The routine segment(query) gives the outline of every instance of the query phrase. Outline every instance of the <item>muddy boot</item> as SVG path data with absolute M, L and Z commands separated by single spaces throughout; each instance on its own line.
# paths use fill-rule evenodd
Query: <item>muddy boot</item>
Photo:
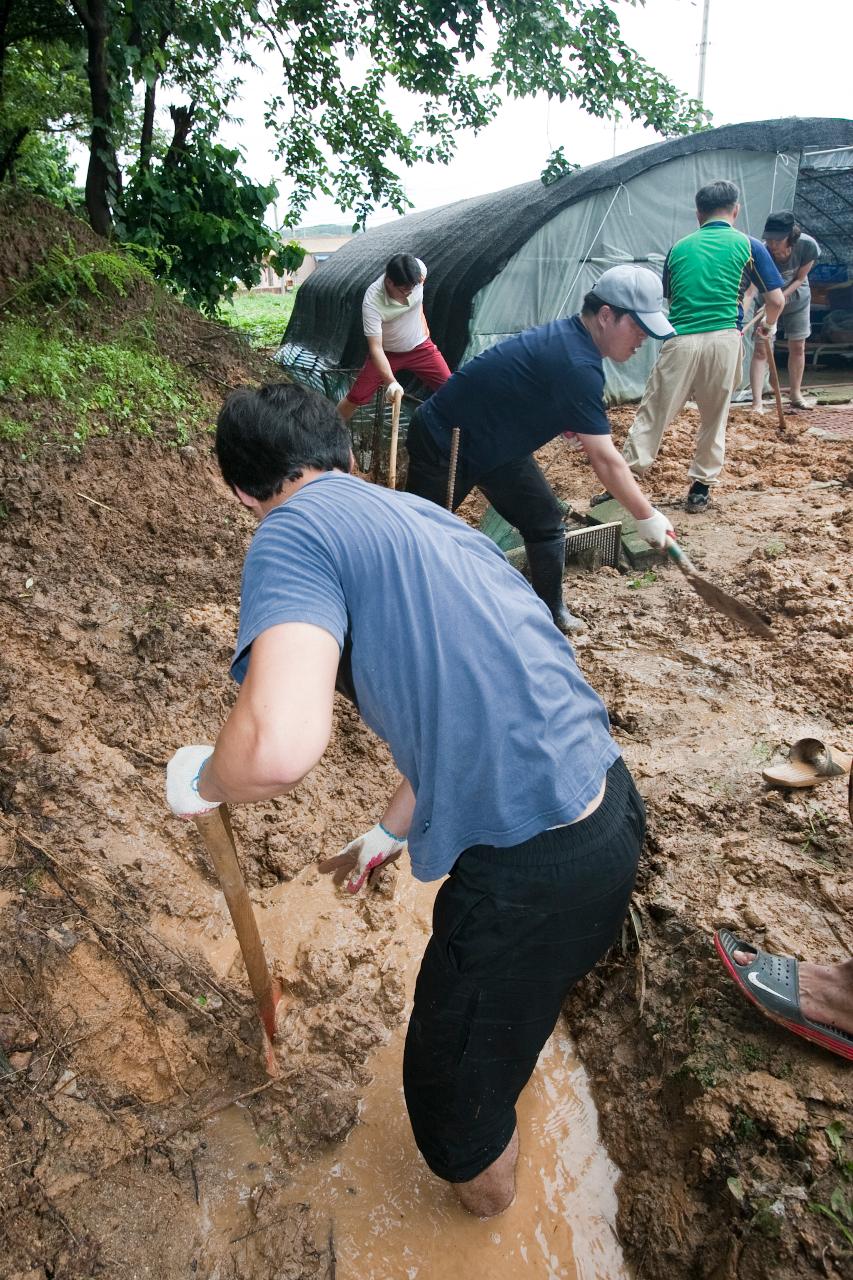
M 534 590 L 550 609 L 555 624 L 562 633 L 568 635 L 585 630 L 585 623 L 570 612 L 563 601 L 562 583 L 565 560 L 565 534 L 558 537 L 547 542 L 525 543 L 531 584 Z

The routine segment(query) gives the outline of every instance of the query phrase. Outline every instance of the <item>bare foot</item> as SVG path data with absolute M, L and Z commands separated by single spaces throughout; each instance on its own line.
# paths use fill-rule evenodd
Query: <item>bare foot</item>
M 803 1013 L 809 1020 L 838 1028 L 848 1034 L 853 1034 L 853 958 L 838 964 L 825 966 L 802 962 L 798 965 L 799 977 L 800 1005 Z M 744 951 L 734 951 L 734 960 L 738 965 L 748 966 L 754 958 L 751 952 Z
M 472 1180 L 452 1185 L 465 1210 L 480 1218 L 489 1218 L 504 1212 L 515 1200 L 515 1175 L 519 1146 L 517 1126 L 508 1145 L 496 1160 Z

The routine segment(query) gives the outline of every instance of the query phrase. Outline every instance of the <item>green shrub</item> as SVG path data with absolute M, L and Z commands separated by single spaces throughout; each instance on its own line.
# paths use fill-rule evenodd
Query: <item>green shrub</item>
M 180 368 L 167 358 L 151 350 L 126 346 L 118 342 L 95 342 L 79 340 L 70 333 L 49 335 L 20 319 L 0 328 L 0 439 L 21 440 L 30 435 L 33 425 L 2 410 L 3 406 L 35 399 L 55 402 L 62 425 L 54 434 L 54 439 L 70 435 L 71 447 L 77 449 L 90 434 L 106 435 L 115 430 L 126 433 L 149 434 L 165 425 L 177 441 L 185 440 L 191 426 L 200 424 L 200 416 Z M 38 420 L 43 423 L 46 415 L 40 411 Z
M 155 285 L 151 269 L 155 260 L 153 252 L 144 246 L 126 245 L 124 253 L 105 248 L 79 253 L 70 236 L 63 243 L 51 245 L 46 255 L 38 264 L 29 279 L 19 284 L 3 303 L 3 310 L 14 313 L 21 305 L 31 309 L 34 304 L 42 303 L 53 309 L 53 314 L 66 308 L 82 310 L 95 298 L 126 297 L 133 287 L 140 284 Z

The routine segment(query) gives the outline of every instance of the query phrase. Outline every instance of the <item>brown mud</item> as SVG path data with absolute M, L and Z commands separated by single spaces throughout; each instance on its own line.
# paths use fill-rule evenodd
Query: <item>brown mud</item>
M 236 627 L 240 567 L 252 526 L 219 482 L 204 438 L 184 451 L 132 440 L 94 440 L 81 457 L 50 447 L 23 462 L 11 445 L 1 453 L 0 614 L 4 639 L 0 679 L 0 1280 L 72 1280 L 86 1276 L 276 1280 L 432 1279 L 449 1271 L 393 1253 L 368 1261 L 357 1251 L 395 1234 L 378 1198 L 362 1235 L 348 1203 L 361 1166 L 400 1182 L 395 1210 L 451 1245 L 458 1275 L 505 1274 L 479 1262 L 518 1249 L 518 1274 L 608 1278 L 624 1273 L 579 1231 L 592 1208 L 561 1199 L 522 1153 L 520 1189 L 530 1220 L 461 1226 L 410 1151 L 387 1155 L 384 1134 L 406 1135 L 398 1084 L 400 1038 L 413 969 L 428 923 L 405 866 L 387 870 L 377 891 L 358 901 L 340 898 L 312 867 L 374 821 L 395 781 L 388 754 L 342 702 L 323 762 L 289 798 L 235 811 L 234 822 L 262 933 L 285 988 L 280 1079 L 269 1083 L 259 1063 L 257 1021 L 221 894 L 194 830 L 166 816 L 162 767 L 180 743 L 212 741 L 235 695 L 226 674 Z M 567 1025 L 589 1074 L 607 1151 L 621 1170 L 617 1231 L 635 1276 L 757 1280 L 853 1275 L 853 1253 L 841 1227 L 852 1184 L 830 1138 L 853 1131 L 851 1068 L 764 1022 L 728 982 L 712 951 L 712 929 L 725 924 L 767 947 L 827 962 L 853 953 L 852 842 L 840 784 L 788 795 L 766 789 L 760 769 L 805 731 L 851 749 L 853 491 L 849 445 L 810 437 L 808 415 L 790 416 L 784 434 L 768 419 L 733 413 L 726 476 L 705 516 L 680 512 L 695 416 L 688 410 L 671 431 L 646 489 L 672 517 L 696 566 L 765 615 L 778 637 L 770 646 L 710 613 L 675 570 L 623 577 L 611 570 L 568 580 L 569 603 L 591 623 L 577 656 L 602 696 L 649 808 L 649 837 L 633 914 L 609 959 L 570 1000 Z M 558 1177 L 568 1179 L 586 1159 L 575 1138 L 587 1124 L 562 1027 L 522 1107 L 532 1133 L 553 1134 Z M 556 490 L 582 508 L 597 486 L 587 463 L 558 443 L 543 451 Z M 618 438 L 632 413 L 613 411 Z M 574 1247 L 564 1231 L 574 1214 Z

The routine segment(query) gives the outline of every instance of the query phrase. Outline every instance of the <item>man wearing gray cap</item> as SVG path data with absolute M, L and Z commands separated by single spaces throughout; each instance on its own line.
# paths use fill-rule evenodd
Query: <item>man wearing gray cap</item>
M 407 440 L 409 456 L 408 491 L 445 505 L 453 428 L 460 429 L 454 508 L 477 485 L 497 512 L 523 535 L 533 588 L 550 609 L 554 622 L 566 635 L 584 626 L 566 607 L 561 593 L 565 555 L 565 533 L 560 505 L 532 454 L 558 434 L 577 440 L 606 489 L 635 517 L 639 534 L 653 545 L 663 546 L 671 526 L 668 518 L 651 506 L 612 441 L 604 404 L 603 357 L 622 363 L 637 351 L 647 336 L 663 339 L 675 333 L 663 312 L 661 281 L 651 270 L 628 264 L 606 270 L 585 298 L 579 314 L 530 329 L 492 347 L 461 367 L 412 417 Z

